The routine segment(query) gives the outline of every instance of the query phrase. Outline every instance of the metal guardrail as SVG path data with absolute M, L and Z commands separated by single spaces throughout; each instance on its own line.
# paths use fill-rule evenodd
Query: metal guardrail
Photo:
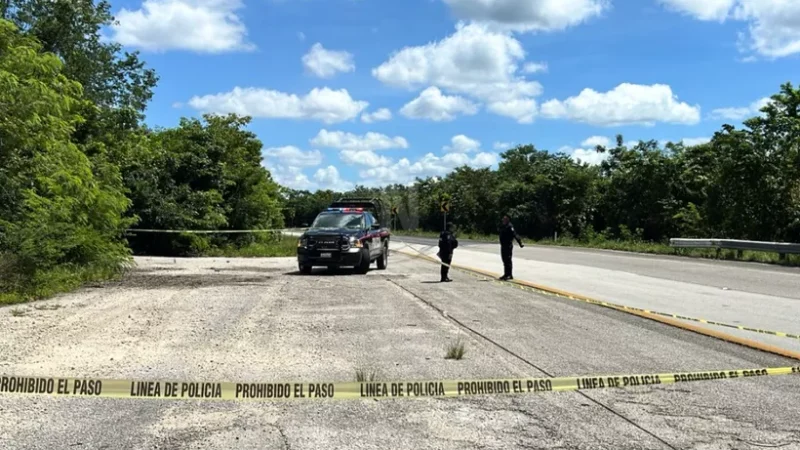
M 677 248 L 714 248 L 718 251 L 725 249 L 736 250 L 740 253 L 745 250 L 767 252 L 778 253 L 781 259 L 785 259 L 786 254 L 800 254 L 800 244 L 796 243 L 770 242 L 727 239 L 697 239 L 671 238 L 669 246 Z

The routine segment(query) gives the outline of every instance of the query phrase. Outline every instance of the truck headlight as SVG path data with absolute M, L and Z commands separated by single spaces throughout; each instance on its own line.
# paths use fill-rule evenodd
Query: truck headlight
M 363 246 L 363 244 L 360 240 L 353 236 L 350 236 L 349 239 L 349 243 L 350 247 L 354 247 L 359 248 Z
M 298 242 L 297 246 L 300 247 L 306 247 L 308 242 L 307 238 L 303 237 L 299 239 Z

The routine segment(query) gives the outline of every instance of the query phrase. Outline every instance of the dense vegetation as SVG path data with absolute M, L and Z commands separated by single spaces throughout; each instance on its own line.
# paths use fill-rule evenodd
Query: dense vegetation
M 0 304 L 48 295 L 86 282 L 118 275 L 131 263 L 132 252 L 169 255 L 261 252 L 265 254 L 288 251 L 286 241 L 267 235 L 227 237 L 187 235 L 125 236 L 128 228 L 226 229 L 283 227 L 279 188 L 261 164 L 261 143 L 245 128 L 250 118 L 207 116 L 202 120 L 184 119 L 176 129 L 148 129 L 141 120 L 159 77 L 133 53 L 123 53 L 118 45 L 101 40 L 101 29 L 113 22 L 108 1 L 7 0 L 0 2 Z
M 261 143 L 247 128 L 250 118 L 231 115 L 184 119 L 173 129 L 149 129 L 142 120 L 159 78 L 137 55 L 101 38 L 101 29 L 113 22 L 108 2 L 92 0 L 0 0 L 0 304 L 35 298 L 122 273 L 135 253 L 163 255 L 284 255 L 293 252 L 293 242 L 266 233 L 203 235 L 125 233 L 130 228 L 167 229 L 264 229 L 307 224 L 340 193 L 295 191 L 278 186 L 261 163 Z M 504 152 L 498 170 L 461 168 L 442 179 L 419 179 L 412 185 L 370 189 L 359 187 L 349 194 L 378 196 L 401 210 L 396 228 L 408 230 L 438 230 L 442 223 L 438 200 L 451 197 L 451 219 L 464 233 L 494 234 L 500 215 L 510 213 L 520 233 L 532 238 L 559 237 L 584 242 L 600 239 L 661 242 L 672 236 L 708 236 L 800 242 L 800 91 L 786 83 L 761 116 L 748 120 L 742 130 L 725 125 L 708 144 L 692 147 L 670 144 L 663 150 L 654 142 L 641 142 L 633 148 L 624 147 L 621 135 L 614 148 L 597 148 L 608 156 L 599 167 L 574 162 L 567 155 L 547 153 L 527 144 Z

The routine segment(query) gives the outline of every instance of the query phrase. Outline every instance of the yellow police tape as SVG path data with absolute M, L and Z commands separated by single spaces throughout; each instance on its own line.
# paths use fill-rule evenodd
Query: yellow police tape
M 490 280 L 497 284 L 509 285 L 520 289 L 543 293 L 573 300 L 597 305 L 613 309 L 648 313 L 648 314 L 712 325 L 728 328 L 757 333 L 800 340 L 800 335 L 792 333 L 760 329 L 760 328 L 725 323 L 711 320 L 697 318 L 681 315 L 656 311 L 619 304 L 597 300 L 586 297 L 565 294 L 543 287 L 536 288 L 510 281 L 502 281 L 490 279 L 484 275 L 465 268 L 446 264 L 416 249 L 407 243 L 399 241 L 407 247 L 418 253 L 424 258 L 436 263 L 441 264 L 466 273 L 472 276 L 486 280 Z M 404 253 L 409 256 L 415 256 Z
M 253 400 L 261 401 L 286 400 L 334 399 L 456 397 L 484 395 L 537 394 L 558 391 L 580 391 L 613 388 L 624 388 L 706 381 L 719 381 L 743 378 L 800 374 L 800 367 L 782 367 L 739 370 L 727 370 L 674 373 L 629 374 L 623 375 L 549 378 L 523 378 L 480 380 L 351 382 L 344 383 L 322 382 L 316 383 L 238 382 L 156 381 L 152 380 L 38 377 L 4 375 L 0 377 L 0 394 L 35 395 L 48 395 L 57 397 L 159 399 Z

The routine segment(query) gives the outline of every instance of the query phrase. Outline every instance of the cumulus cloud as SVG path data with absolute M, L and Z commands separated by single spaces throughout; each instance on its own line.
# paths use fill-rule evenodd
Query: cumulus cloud
M 257 118 L 276 118 L 310 120 L 315 120 L 330 124 L 352 120 L 368 107 L 368 102 L 354 100 L 346 89 L 334 90 L 327 88 L 314 88 L 307 94 L 301 97 L 297 95 L 271 90 L 256 88 L 245 88 L 235 87 L 232 91 L 210 95 L 192 97 L 188 102 L 191 107 L 204 112 L 224 114 L 231 113 L 251 116 Z
M 295 167 L 309 167 L 321 165 L 323 158 L 322 154 L 319 150 L 304 151 L 294 146 L 284 146 L 282 147 L 274 147 L 265 149 L 262 153 L 266 160 L 277 160 L 283 165 Z
M 341 161 L 349 165 L 361 165 L 371 167 L 387 166 L 391 164 L 392 160 L 386 156 L 378 155 L 375 151 L 369 150 L 341 150 L 339 154 Z
M 320 189 L 328 189 L 339 192 L 348 191 L 354 188 L 353 183 L 342 179 L 336 167 L 332 165 L 326 166 L 328 167 L 318 169 L 314 175 L 314 179 Z
M 145 0 L 138 10 L 121 9 L 116 15 L 117 23 L 111 25 L 112 34 L 111 39 L 123 45 L 149 51 L 186 50 L 204 53 L 217 53 L 239 50 L 251 50 L 256 47 L 247 41 L 247 29 L 236 12 L 244 6 L 242 0 Z
M 600 15 L 611 6 L 610 0 L 443 0 L 452 10 L 457 17 L 469 20 L 488 23 L 502 29 L 518 31 L 553 31 L 562 30 L 579 24 Z
M 642 125 L 651 126 L 658 122 L 692 125 L 700 122 L 700 107 L 680 102 L 669 86 L 661 84 L 641 85 L 623 83 L 610 91 L 603 93 L 586 88 L 579 95 L 562 100 L 551 100 L 542 104 L 541 111 L 542 116 L 553 119 L 566 119 L 601 126 Z
M 317 185 L 310 180 L 307 175 L 303 173 L 301 168 L 281 165 L 274 165 L 268 162 L 264 166 L 269 170 L 274 181 L 283 186 L 298 190 L 317 190 Z
M 572 160 L 578 163 L 587 163 L 590 165 L 597 165 L 609 157 L 609 153 L 599 153 L 593 148 L 575 148 L 568 146 L 566 146 L 559 148 L 558 153 L 563 153 L 569 155 Z
M 381 108 L 372 113 L 368 113 L 366 112 L 361 115 L 362 122 L 367 123 L 371 123 L 379 121 L 386 121 L 391 120 L 392 114 L 390 110 L 386 108 Z
M 400 136 L 391 137 L 379 133 L 371 132 L 361 135 L 339 131 L 330 131 L 323 129 L 310 141 L 313 146 L 332 148 L 340 150 L 339 157 L 345 164 L 373 167 L 390 165 L 392 160 L 375 152 L 380 150 L 399 149 L 404 149 L 409 147 L 407 140 Z
M 457 135 L 451 138 L 451 145 L 447 145 L 443 147 L 443 151 L 450 153 L 467 153 L 479 150 L 481 145 L 480 141 L 474 140 L 462 134 L 461 135 Z
M 302 62 L 306 71 L 320 78 L 330 78 L 338 73 L 355 72 L 354 58 L 352 54 L 346 51 L 326 50 L 321 43 L 315 43 L 308 52 L 302 58 Z
M 357 135 L 352 133 L 339 131 L 329 131 L 323 128 L 310 142 L 314 146 L 333 148 L 343 150 L 353 150 L 357 151 L 372 150 L 403 149 L 410 147 L 407 140 L 400 136 L 390 137 L 381 133 L 369 132 L 363 135 Z
M 594 148 L 599 145 L 599 146 L 608 147 L 611 145 L 611 141 L 609 138 L 601 136 L 593 136 L 588 138 L 581 143 L 581 146 L 585 147 Z
M 505 151 L 511 149 L 515 147 L 515 144 L 510 142 L 495 142 L 493 145 L 493 149 L 499 151 Z
M 759 115 L 762 108 L 763 108 L 773 101 L 769 97 L 764 97 L 744 107 L 730 107 L 714 109 L 710 116 L 712 120 L 742 120 Z
M 773 59 L 785 57 L 800 53 L 800 2 L 792 0 L 705 0 L 701 1 L 685 0 L 659 0 L 671 9 L 691 16 L 699 20 L 724 22 L 728 19 L 747 22 L 747 32 L 740 33 L 739 44 L 742 51 Z
M 458 96 L 446 96 L 436 87 L 430 87 L 421 92 L 419 96 L 402 107 L 400 113 L 407 118 L 416 119 L 425 119 L 433 121 L 452 121 L 459 115 L 476 115 L 479 109 L 477 105 L 462 97 Z
M 528 123 L 532 121 L 536 111 L 536 102 L 532 99 L 542 93 L 542 86 L 537 82 L 526 79 L 521 73 L 520 65 L 524 63 L 526 54 L 521 43 L 509 34 L 493 31 L 481 24 L 458 24 L 454 33 L 440 41 L 421 46 L 407 47 L 392 54 L 388 60 L 372 70 L 373 76 L 383 83 L 389 86 L 414 90 L 432 86 L 450 93 L 465 95 L 487 104 L 488 110 L 496 114 L 511 117 L 522 123 Z M 429 90 L 427 94 L 433 99 L 437 91 Z
M 711 141 L 711 137 L 698 137 L 696 138 L 685 138 L 680 141 L 684 144 L 683 145 L 688 147 L 693 146 L 695 146 L 705 144 Z
M 429 153 L 412 163 L 409 159 L 403 158 L 389 166 L 376 167 L 360 171 L 360 175 L 366 185 L 383 185 L 396 183 L 405 184 L 413 182 L 416 177 L 425 178 L 431 176 L 437 176 L 442 177 L 456 168 L 466 165 L 475 168 L 483 168 L 493 166 L 498 163 L 498 154 L 482 152 L 471 158 L 466 153 L 449 153 L 440 157 Z
M 523 67 L 523 71 L 526 73 L 533 74 L 541 72 L 547 72 L 548 68 L 547 63 L 542 63 L 528 62 Z

